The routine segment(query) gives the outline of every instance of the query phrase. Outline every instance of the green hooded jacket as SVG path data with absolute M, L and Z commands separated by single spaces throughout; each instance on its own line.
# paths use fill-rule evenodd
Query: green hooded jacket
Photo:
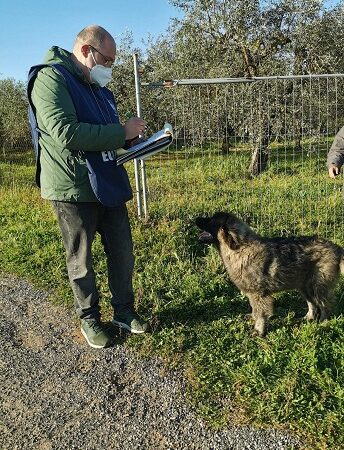
M 100 125 L 79 122 L 76 113 L 74 105 L 68 91 L 65 79 L 53 67 L 47 67 L 40 70 L 37 76 L 32 89 L 31 98 L 36 110 L 36 117 L 39 129 L 43 131 L 40 136 L 41 154 L 40 160 L 41 164 L 41 194 L 44 199 L 74 202 L 96 202 L 97 200 L 92 190 L 85 161 L 79 154 L 80 149 L 85 152 L 92 151 L 117 150 L 122 147 L 125 141 L 125 133 L 122 124 L 114 124 Z M 44 60 L 45 65 L 57 63 L 63 66 L 83 83 L 87 83 L 83 73 L 74 63 L 71 58 L 71 53 L 54 45 L 48 52 Z

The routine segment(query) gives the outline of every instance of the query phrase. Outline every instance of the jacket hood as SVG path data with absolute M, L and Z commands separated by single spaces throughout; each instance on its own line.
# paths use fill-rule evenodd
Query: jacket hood
M 68 51 L 57 46 L 52 46 L 48 51 L 44 58 L 44 64 L 59 64 L 66 68 L 70 73 L 79 78 L 85 81 L 85 77 L 83 73 L 74 63 L 71 58 L 72 53 Z

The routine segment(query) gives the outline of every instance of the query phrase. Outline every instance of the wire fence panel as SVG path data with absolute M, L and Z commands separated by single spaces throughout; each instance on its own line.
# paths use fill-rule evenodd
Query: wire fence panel
M 23 186 L 33 186 L 35 182 L 34 169 L 35 161 L 34 154 L 30 137 L 25 138 L 19 138 L 14 142 L 4 141 L 0 147 L 0 188 L 8 189 L 9 188 L 14 190 Z
M 141 94 L 143 117 L 150 116 L 171 122 L 175 131 L 175 140 L 168 150 L 146 161 L 149 213 L 154 216 L 166 211 L 173 217 L 186 217 L 203 212 L 209 214 L 217 210 L 231 210 L 265 232 L 278 234 L 315 233 L 343 238 L 343 209 L 342 194 L 343 180 L 335 181 L 328 177 L 326 162 L 327 153 L 336 133 L 344 124 L 344 75 L 327 75 L 300 77 L 269 77 L 256 80 L 240 80 L 221 82 L 203 80 L 197 84 L 190 81 L 169 83 L 174 86 L 168 89 L 155 85 L 143 85 Z
M 250 80 L 181 80 L 169 83 L 171 88 L 164 88 L 160 85 L 141 85 L 142 114 L 148 124 L 148 133 L 158 130 L 166 120 L 174 126 L 175 138 L 170 148 L 146 161 L 148 211 L 152 218 L 171 218 L 190 222 L 195 215 L 202 213 L 210 214 L 218 210 L 231 210 L 266 234 L 306 234 L 317 233 L 344 241 L 344 213 L 342 197 L 343 179 L 333 180 L 327 176 L 326 156 L 335 134 L 344 124 L 344 76 L 339 74 L 292 77 L 269 77 Z M 2 143 L 0 150 L 0 187 L 15 189 L 34 185 L 34 158 L 30 138 L 18 141 Z M 127 164 L 131 182 L 135 185 L 133 165 Z

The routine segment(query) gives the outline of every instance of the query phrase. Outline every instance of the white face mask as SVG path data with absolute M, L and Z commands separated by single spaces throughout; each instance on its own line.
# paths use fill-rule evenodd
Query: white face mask
M 105 86 L 111 81 L 112 77 L 112 69 L 96 63 L 92 51 L 91 52 L 91 53 L 93 60 L 96 64 L 91 70 L 90 68 L 90 81 L 94 83 L 101 87 Z

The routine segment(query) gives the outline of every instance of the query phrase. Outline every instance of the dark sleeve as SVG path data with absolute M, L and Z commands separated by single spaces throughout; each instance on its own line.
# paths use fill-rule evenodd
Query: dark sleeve
M 340 167 L 343 165 L 344 161 L 344 127 L 342 127 L 336 135 L 327 156 L 327 166 L 329 167 L 332 165 L 336 165 L 334 166 Z

